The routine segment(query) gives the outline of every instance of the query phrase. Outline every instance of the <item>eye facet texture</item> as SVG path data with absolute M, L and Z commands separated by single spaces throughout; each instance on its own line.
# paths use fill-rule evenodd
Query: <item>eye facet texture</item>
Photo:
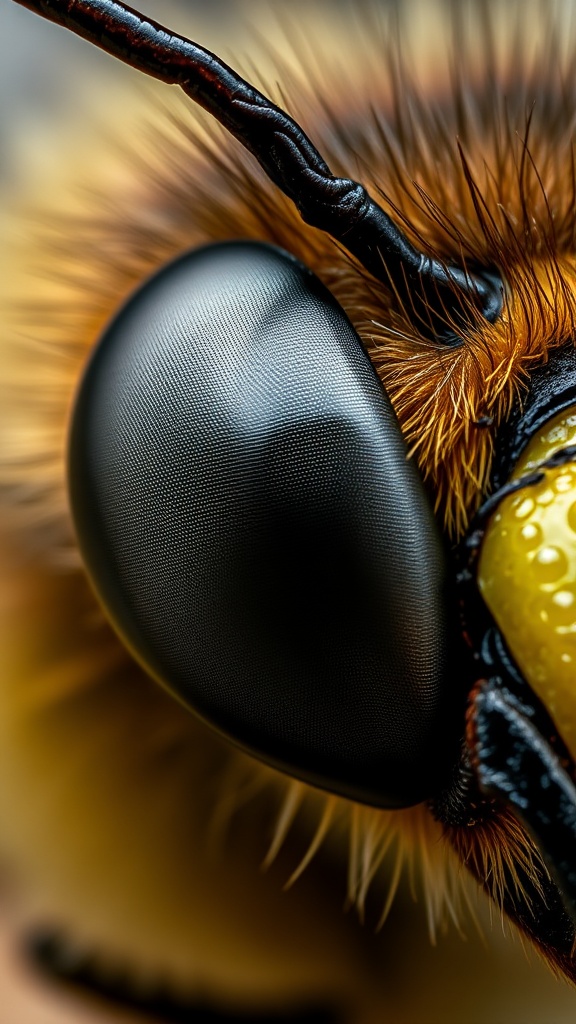
M 453 752 L 446 736 L 452 695 L 446 668 L 444 556 L 440 537 L 417 471 L 410 461 L 392 408 L 352 326 L 335 300 L 312 273 L 285 252 L 259 243 L 239 242 L 211 246 L 189 253 L 161 271 L 133 296 L 105 333 L 85 374 L 73 419 L 69 466 L 72 505 L 80 544 L 92 580 L 117 629 L 147 670 L 187 705 L 247 751 L 304 780 L 355 799 L 379 805 L 402 806 L 422 800 L 436 790 Z

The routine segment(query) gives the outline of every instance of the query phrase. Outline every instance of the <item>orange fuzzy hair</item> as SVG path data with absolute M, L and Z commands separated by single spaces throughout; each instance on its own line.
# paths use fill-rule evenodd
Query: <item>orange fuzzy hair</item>
M 331 797 L 325 812 L 323 797 L 291 785 L 228 747 L 153 687 L 119 645 L 89 592 L 74 543 L 65 490 L 66 432 L 71 401 L 83 364 L 105 323 L 138 283 L 180 252 L 201 243 L 241 237 L 267 240 L 292 252 L 320 276 L 351 318 L 385 386 L 449 539 L 460 538 L 488 486 L 495 434 L 527 383 L 528 372 L 575 331 L 575 183 L 572 139 L 576 92 L 569 54 L 562 50 L 562 20 L 533 47 L 534 23 L 466 5 L 449 20 L 443 5 L 428 10 L 429 50 L 414 31 L 371 21 L 360 46 L 346 52 L 347 68 L 284 59 L 281 88 L 263 85 L 299 121 L 335 172 L 361 180 L 423 250 L 453 264 L 468 260 L 500 269 L 506 285 L 506 306 L 496 325 L 473 319 L 460 347 L 448 348 L 427 339 L 391 293 L 375 282 L 328 237 L 307 227 L 240 146 L 204 116 L 160 89 L 130 146 L 117 143 L 88 153 L 86 170 L 74 159 L 69 177 L 55 188 L 60 201 L 35 203 L 32 219 L 34 262 L 42 270 L 30 300 L 29 242 L 11 272 L 3 432 L 4 535 L 10 547 L 10 634 L 5 645 L 10 681 L 0 689 L 0 807 L 4 851 L 43 910 L 97 949 L 105 948 L 134 972 L 150 972 L 189 992 L 226 989 L 225 1000 L 284 1002 L 293 979 L 310 999 L 320 995 L 334 971 L 341 972 L 341 999 L 349 998 L 363 972 L 344 926 L 334 924 L 323 893 L 299 899 L 319 902 L 332 928 L 316 926 L 315 941 L 326 949 L 313 971 L 306 964 L 311 939 L 300 952 L 270 942 L 266 986 L 248 964 L 258 947 L 257 931 L 280 912 L 271 880 L 263 881 L 258 921 L 251 922 L 242 970 L 215 965 L 212 953 L 190 971 L 181 908 L 187 900 L 210 917 L 184 854 L 188 850 L 217 890 L 217 881 L 197 835 L 214 819 L 213 805 L 240 806 L 246 789 L 252 809 L 242 811 L 254 832 L 239 842 L 243 871 L 264 856 L 280 794 L 288 793 L 277 834 L 283 840 L 297 820 L 305 832 L 306 804 L 324 821 L 317 840 L 343 820 L 351 834 L 349 897 L 363 908 L 369 885 L 395 843 L 400 863 L 412 860 L 427 900 L 432 931 L 449 916 L 465 892 L 439 828 L 424 807 L 398 813 L 363 810 Z M 216 927 L 205 948 L 235 948 L 243 929 L 235 917 L 228 939 Z M 536 855 L 522 832 L 501 853 L 526 864 Z M 297 903 L 285 933 L 298 937 L 306 915 Z M 115 879 L 111 902 L 97 867 Z M 447 55 L 429 55 L 452 32 Z M 229 901 L 240 900 L 241 881 L 230 883 Z M 50 769 L 49 793 L 34 785 Z M 141 905 L 150 877 L 159 888 Z M 149 108 L 150 89 L 144 89 L 140 102 Z M 531 4 L 532 20 L 545 9 Z

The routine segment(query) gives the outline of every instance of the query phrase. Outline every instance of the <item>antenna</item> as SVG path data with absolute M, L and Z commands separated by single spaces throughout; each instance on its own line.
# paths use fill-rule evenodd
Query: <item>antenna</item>
M 271 180 L 293 201 L 305 223 L 328 232 L 376 278 L 394 290 L 441 342 L 458 342 L 448 321 L 469 322 L 475 307 L 492 323 L 501 312 L 503 288 L 500 279 L 492 273 L 472 273 L 462 267 L 448 265 L 418 250 L 358 181 L 334 176 L 314 145 L 295 121 L 208 50 L 172 32 L 116 0 L 14 0 L 21 5 L 66 28 L 137 69 L 168 84 L 178 84 L 186 94 L 212 114 L 255 157 Z

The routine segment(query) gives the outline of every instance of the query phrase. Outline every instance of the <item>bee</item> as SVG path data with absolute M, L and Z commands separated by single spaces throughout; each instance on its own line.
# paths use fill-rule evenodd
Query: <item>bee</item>
M 558 974 L 573 982 L 576 909 L 576 800 L 571 686 L 576 628 L 574 229 L 570 56 L 560 47 L 562 10 L 532 58 L 528 31 L 485 5 L 429 14 L 432 39 L 453 32 L 448 61 L 421 77 L 402 48 L 410 34 L 376 32 L 342 74 L 327 70 L 295 119 L 213 54 L 113 1 L 22 3 L 166 83 L 179 84 L 208 114 L 180 106 L 155 114 L 155 152 L 122 158 L 76 212 L 37 232 L 51 282 L 24 303 L 33 358 L 16 341 L 8 348 L 4 482 L 14 624 L 9 633 L 2 715 L 4 856 L 37 920 L 57 921 L 67 937 L 36 937 L 36 954 L 62 972 L 120 994 L 115 972 L 129 976 L 123 994 L 165 1015 L 214 1011 L 270 1019 L 325 1019 L 334 1010 L 357 1022 L 388 1011 L 395 995 L 375 981 L 373 955 L 336 904 L 327 871 L 349 846 L 348 899 L 363 913 L 380 871 L 388 879 L 383 918 L 389 913 L 404 865 L 412 860 L 435 928 L 467 897 L 467 871 Z M 320 823 L 292 874 L 289 900 L 277 879 L 316 814 Z M 224 854 L 209 846 L 234 807 Z M 269 834 L 269 874 L 253 878 Z M 411 1019 L 448 1020 L 413 1002 Z

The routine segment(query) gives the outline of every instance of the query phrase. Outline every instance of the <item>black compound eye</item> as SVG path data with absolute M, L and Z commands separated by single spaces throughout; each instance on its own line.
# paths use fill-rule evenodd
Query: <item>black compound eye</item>
M 309 270 L 286 253 L 262 243 L 238 242 L 205 247 L 176 260 L 139 290 L 105 332 L 84 377 L 73 418 L 70 453 L 70 491 L 79 541 L 91 578 L 116 628 L 147 670 L 188 706 L 247 751 L 301 779 L 358 800 L 384 806 L 405 806 L 433 794 L 453 754 L 448 732 L 452 688 L 447 677 L 444 555 L 436 524 L 387 397 L 352 326 L 332 296 Z

